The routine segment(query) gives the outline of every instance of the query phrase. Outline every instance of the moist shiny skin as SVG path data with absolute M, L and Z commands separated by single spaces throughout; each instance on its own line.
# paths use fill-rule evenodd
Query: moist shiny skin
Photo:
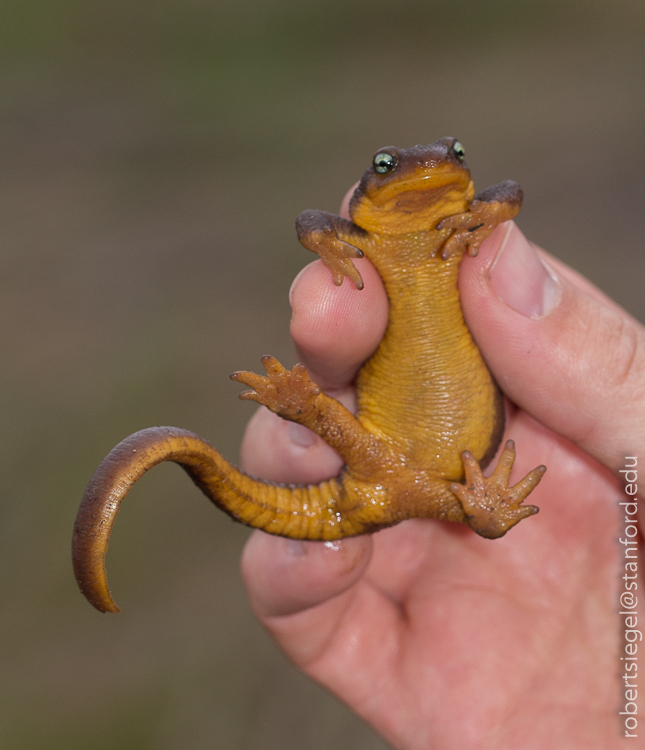
M 183 429 L 159 426 L 133 434 L 113 449 L 95 472 L 84 495 L 74 529 L 73 558 L 78 584 L 91 603 L 101 611 L 118 611 L 107 586 L 105 560 L 110 534 L 123 498 L 141 475 L 163 460 L 177 462 L 216 505 L 240 522 L 270 533 L 300 539 L 327 540 L 373 532 L 409 518 L 431 518 L 464 523 L 485 538 L 497 538 L 538 508 L 521 503 L 541 479 L 546 467 L 539 466 L 512 488 L 507 484 L 516 449 L 509 439 L 490 478 L 480 473 L 498 449 L 504 429 L 502 396 L 463 320 L 457 285 L 459 266 L 465 253 L 476 254 L 482 241 L 502 222 L 511 218 L 521 209 L 522 191 L 515 182 L 504 182 L 476 195 L 461 145 L 453 138 L 444 138 L 432 144 L 405 149 L 390 147 L 378 150 L 349 203 L 351 221 L 325 212 L 305 211 L 295 224 L 301 244 L 319 255 L 340 285 L 346 277 L 361 290 L 363 282 L 351 259 L 366 256 L 378 270 L 390 301 L 387 332 L 373 356 L 362 366 L 357 377 L 357 411 L 355 416 L 311 381 L 303 364 L 287 371 L 273 357 L 262 357 L 267 375 L 239 371 L 231 377 L 250 387 L 240 397 L 260 402 L 279 415 L 310 428 L 336 450 L 346 463 L 338 476 L 316 485 L 298 486 L 277 485 L 248 476 L 226 461 L 207 441 Z

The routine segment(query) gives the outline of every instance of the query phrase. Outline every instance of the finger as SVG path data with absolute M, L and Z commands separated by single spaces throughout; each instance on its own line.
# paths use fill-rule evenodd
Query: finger
M 262 364 L 269 375 L 273 374 L 278 375 L 286 374 L 286 370 L 276 358 L 270 355 L 262 355 L 261 360 Z
M 443 230 L 444 229 L 457 229 L 468 226 L 473 220 L 473 215 L 470 213 L 463 213 L 451 216 L 444 219 L 437 225 L 437 229 Z
M 252 535 L 247 544 L 243 555 L 242 568 L 255 610 L 262 617 L 281 617 L 295 614 L 341 594 L 361 578 L 369 562 L 372 544 L 371 536 L 367 536 L 331 542 L 307 542 L 274 537 L 265 533 L 257 532 Z
M 513 465 L 514 465 L 516 453 L 515 450 L 515 444 L 513 440 L 507 440 L 505 443 L 502 451 L 492 475 L 491 474 L 491 479 L 503 483 L 508 483 Z
M 240 400 L 247 400 L 256 401 L 257 403 L 261 403 L 262 399 L 258 392 L 255 390 L 244 390 L 239 395 Z
M 623 466 L 625 456 L 643 455 L 645 440 L 642 425 L 645 420 L 645 335 L 643 327 L 586 280 L 528 243 L 514 223 L 503 224 L 484 244 L 477 259 L 466 258 L 462 266 L 460 285 L 462 304 L 467 322 L 493 373 L 504 391 L 515 403 L 551 429 L 575 442 L 584 450 L 615 471 Z
M 241 448 L 241 463 L 244 470 L 252 475 L 277 483 L 313 484 L 337 475 L 341 470 L 343 462 L 339 455 L 324 441 L 307 428 L 281 418 L 264 407 L 255 412 L 246 429 Z
M 293 311 L 291 333 L 299 353 L 308 362 L 310 371 L 314 373 L 313 379 L 350 407 L 346 402 L 349 389 L 356 371 L 378 346 L 387 325 L 388 302 L 382 280 L 368 260 L 357 260 L 357 265 L 367 280 L 367 289 L 363 288 L 358 296 L 344 284 L 343 295 L 329 285 L 329 277 L 322 272 L 318 260 L 303 269 L 293 282 L 289 295 Z M 351 199 L 359 183 L 357 180 L 346 193 L 342 201 L 340 215 L 345 218 L 350 218 L 349 208 Z M 349 355 L 347 366 L 341 363 Z
M 511 488 L 510 497 L 513 500 L 517 500 L 525 498 L 540 482 L 546 471 L 546 467 L 542 465 L 528 473 L 523 479 Z M 524 506 L 528 508 L 534 509 L 531 514 L 537 512 L 537 508 L 534 506 Z
M 267 378 L 264 376 L 248 371 L 238 371 L 230 374 L 230 379 L 248 386 L 256 390 L 257 390 L 266 384 Z M 240 395 L 241 398 L 243 393 L 247 393 L 243 391 Z
M 249 539 L 243 557 L 243 573 L 252 603 L 258 615 L 297 663 L 309 662 L 331 638 L 351 596 L 353 584 L 361 578 L 369 562 L 372 546 L 371 536 L 326 544 L 286 540 L 256 532 Z M 293 312 L 291 332 L 300 356 L 309 367 L 313 381 L 329 390 L 349 408 L 353 407 L 353 394 L 350 386 L 357 370 L 377 347 L 387 324 L 387 299 L 380 277 L 369 261 L 357 259 L 356 263 L 364 281 L 364 289 L 359 291 L 353 284 L 334 285 L 330 272 L 319 260 L 307 266 L 294 281 L 290 294 Z M 247 471 L 277 482 L 313 483 L 339 473 L 343 461 L 324 441 L 307 429 L 279 418 L 265 409 L 256 412 L 247 429 L 242 448 L 243 465 Z M 347 212 L 348 199 L 342 212 Z
M 354 395 L 351 385 L 357 370 L 377 347 L 387 324 L 388 303 L 380 277 L 370 262 L 364 259 L 356 259 L 365 281 L 365 288 L 359 291 L 352 284 L 334 285 L 330 271 L 318 260 L 304 268 L 293 282 L 290 297 L 293 312 L 291 331 L 300 357 L 309 367 L 311 379 L 353 411 Z M 317 482 L 337 474 L 342 466 L 339 456 L 321 439 L 306 428 L 283 420 L 264 409 L 259 409 L 249 423 L 242 443 L 242 465 L 250 473 L 273 481 L 302 483 Z M 343 211 L 345 215 L 353 188 L 345 198 Z
M 359 181 L 356 181 L 350 188 L 345 195 L 343 199 L 341 204 L 340 215 L 344 218 L 350 218 L 350 212 L 349 208 L 352 197 L 355 191 L 359 184 Z
M 309 265 L 294 280 L 290 296 L 293 312 L 291 331 L 299 356 L 309 367 L 312 380 L 353 410 L 354 400 L 351 384 L 359 367 L 377 347 L 387 324 L 387 299 L 378 273 L 367 260 L 358 261 L 367 285 L 360 291 L 350 284 L 335 287 L 330 273 L 319 260 Z M 242 464 L 249 473 L 274 481 L 303 483 L 316 482 L 337 474 L 342 465 L 339 457 L 324 441 L 306 428 L 289 423 L 261 409 L 249 422 L 242 445 Z
M 299 355 L 308 366 L 313 380 L 325 390 L 347 388 L 351 383 L 359 367 L 376 349 L 384 333 L 387 324 L 388 304 L 383 284 L 374 266 L 367 259 L 357 259 L 356 264 L 364 280 L 364 289 L 358 290 L 350 282 L 335 287 L 331 274 L 321 261 L 316 261 L 305 267 L 295 279 L 290 292 L 290 300 L 292 308 L 291 333 Z

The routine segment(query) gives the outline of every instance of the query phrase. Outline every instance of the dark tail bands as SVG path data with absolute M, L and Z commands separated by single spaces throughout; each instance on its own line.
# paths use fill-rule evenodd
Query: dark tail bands
M 120 612 L 110 593 L 105 568 L 105 560 L 111 532 L 122 501 L 136 481 L 151 468 L 164 461 L 172 461 L 181 465 L 200 486 L 218 463 L 227 463 L 212 446 L 191 432 L 171 427 L 154 427 L 134 433 L 117 445 L 100 464 L 90 481 L 84 494 L 75 522 L 72 547 L 75 576 L 82 592 L 93 605 L 102 612 Z
M 120 612 L 108 588 L 105 559 L 113 526 L 123 500 L 137 480 L 157 464 L 166 461 L 178 463 L 189 475 L 198 487 L 219 507 L 236 520 L 269 533 L 303 539 L 321 540 L 334 539 L 364 531 L 351 516 L 342 519 L 338 511 L 338 500 L 343 494 L 341 484 L 335 479 L 308 486 L 283 486 L 255 479 L 238 470 L 206 441 L 189 431 L 172 427 L 154 427 L 132 434 L 116 446 L 101 463 L 87 486 L 75 522 L 72 547 L 74 571 L 80 590 L 99 611 Z

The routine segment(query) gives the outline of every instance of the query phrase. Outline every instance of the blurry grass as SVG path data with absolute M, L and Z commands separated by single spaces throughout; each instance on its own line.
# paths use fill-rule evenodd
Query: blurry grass
M 247 532 L 211 508 L 177 467 L 160 467 L 136 487 L 120 515 L 109 558 L 110 581 L 124 614 L 100 617 L 82 600 L 71 577 L 69 546 L 73 517 L 86 481 L 107 450 L 131 431 L 155 424 L 175 424 L 200 432 L 234 461 L 250 406 L 238 402 L 227 374 L 241 368 L 256 369 L 264 352 L 293 363 L 289 340 L 287 290 L 295 272 L 311 259 L 294 238 L 293 219 L 304 208 L 336 209 L 345 189 L 360 176 L 375 148 L 390 142 L 407 145 L 454 133 L 465 143 L 478 188 L 509 177 L 522 181 L 527 199 L 518 223 L 534 238 L 587 274 L 644 320 L 642 239 L 636 218 L 645 197 L 643 170 L 645 105 L 642 45 L 645 5 L 635 1 L 428 2 L 306 2 L 263 0 L 244 2 L 103 2 L 8 0 L 0 5 L 0 242 L 0 411 L 3 427 L 0 437 L 0 747 L 5 748 L 225 748 L 384 748 L 353 716 L 287 665 L 254 621 L 244 597 L 236 561 Z
M 243 2 L 190 0 L 184 2 L 144 0 L 87 3 L 82 0 L 5 0 L 0 8 L 2 56 L 12 62 L 30 60 L 80 61 L 84 58 L 95 62 L 117 50 L 120 58 L 112 62 L 142 62 L 147 56 L 163 66 L 185 64 L 212 66 L 222 63 L 243 73 L 245 65 L 252 65 L 261 60 L 282 60 L 292 70 L 294 59 L 328 58 L 329 53 L 350 44 L 367 48 L 372 57 L 392 45 L 431 46 L 454 50 L 459 44 L 478 45 L 514 34 L 526 38 L 590 33 L 619 34 L 624 38 L 642 32 L 643 17 L 637 0 L 619 0 L 611 4 L 598 0 L 490 0 L 486 4 L 460 0 L 447 3 L 436 0 L 403 0 L 394 7 L 385 0 L 324 0 L 320 2 L 289 0 L 247 0 Z

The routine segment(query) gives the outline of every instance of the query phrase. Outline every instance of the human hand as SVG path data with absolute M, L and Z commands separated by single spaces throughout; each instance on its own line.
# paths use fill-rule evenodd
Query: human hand
M 263 624 L 297 666 L 342 699 L 396 747 L 404 750 L 487 748 L 621 748 L 618 721 L 618 610 L 616 587 L 623 548 L 616 541 L 625 525 L 617 502 L 627 499 L 617 478 L 626 456 L 644 456 L 645 386 L 645 330 L 577 273 L 529 245 L 513 224 L 505 224 L 484 243 L 477 258 L 464 258 L 460 278 L 462 305 L 469 326 L 494 375 L 510 399 L 506 435 L 517 443 L 518 455 L 512 478 L 519 478 L 540 462 L 548 466 L 547 474 L 531 498 L 542 512 L 496 541 L 483 540 L 465 527 L 437 521 L 411 520 L 375 534 L 331 543 L 293 541 L 254 532 L 243 554 L 243 571 L 253 606 Z M 387 303 L 380 279 L 367 260 L 356 261 L 366 285 L 361 293 L 348 283 L 336 288 L 328 271 L 318 260 L 303 270 L 292 287 L 292 336 L 315 381 L 347 405 L 352 403 L 351 383 L 356 370 L 377 346 L 386 325 Z M 242 448 L 245 470 L 273 481 L 312 483 L 339 473 L 341 459 L 313 434 L 262 409 L 252 419 Z

